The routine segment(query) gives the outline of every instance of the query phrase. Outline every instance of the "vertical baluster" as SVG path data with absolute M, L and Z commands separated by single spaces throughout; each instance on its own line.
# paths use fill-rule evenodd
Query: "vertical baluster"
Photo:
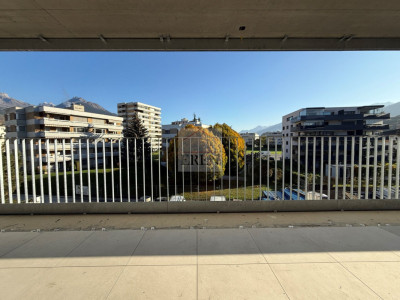
M 4 204 L 5 204 L 5 198 L 4 181 L 3 163 L 3 149 L 1 146 L 0 161 L 0 189 L 1 203 Z M 5 144 L 5 139 L 1 138 L 0 137 L 2 144 Z M 34 181 L 33 179 L 32 183 Z
M 126 151 L 127 167 L 127 184 L 128 198 L 128 202 L 131 202 L 130 191 L 130 163 L 129 150 L 129 139 L 127 138 L 125 138 L 126 147 Z
M 381 158 L 381 174 L 380 193 L 380 199 L 384 199 L 384 191 L 385 175 L 384 177 L 385 171 L 385 165 L 386 143 L 386 139 L 383 135 L 382 139 L 382 143 Z
M 138 202 L 139 198 L 138 197 L 138 171 L 137 164 L 138 160 L 137 153 L 137 139 L 135 136 L 134 142 L 135 162 L 135 194 L 136 200 L 134 201 Z
M 345 199 L 346 199 L 346 195 L 347 179 L 347 137 L 344 137 L 344 151 L 343 172 L 343 193 L 342 198 Z
M 77 202 L 76 201 L 75 184 L 75 173 L 74 156 L 74 152 L 73 139 L 70 140 L 70 144 L 71 162 L 71 170 L 72 192 L 73 203 Z
M 52 203 L 52 194 L 51 177 L 51 172 L 50 155 L 50 146 L 49 139 L 46 139 L 47 155 L 47 165 L 48 183 L 48 192 L 49 202 Z
M 361 199 L 361 195 L 362 179 L 362 157 L 363 149 L 362 151 L 363 138 L 361 137 L 359 137 L 359 148 L 358 166 L 359 164 L 358 173 L 358 199 Z
M 67 175 L 66 158 L 65 143 L 65 139 L 62 139 L 62 144 L 63 162 L 63 167 L 64 189 L 64 193 L 65 201 L 63 202 L 67 203 L 69 202 L 68 200 L 67 183 Z
M 376 136 L 374 139 L 374 164 L 373 181 L 373 199 L 376 199 L 376 195 L 377 181 L 377 159 L 378 143 L 378 139 Z
M 389 159 L 388 178 L 388 199 L 392 199 L 392 175 L 393 157 L 393 140 L 391 136 L 389 138 Z
M 168 158 L 169 154 L 168 152 L 169 148 L 169 141 L 167 137 L 166 142 L 166 176 L 167 192 L 167 200 L 168 202 L 170 198 L 169 195 L 169 156 Z
M 96 139 L 94 140 L 95 162 L 95 172 L 96 190 L 96 202 L 99 202 L 99 180 L 98 175 L 99 171 L 98 166 L 98 140 Z
M 78 142 L 79 160 L 79 167 L 80 185 L 80 195 L 81 201 L 83 204 L 83 177 L 82 154 L 82 142 L 80 138 L 79 138 Z
M 17 202 L 19 204 L 21 203 L 20 190 L 19 170 L 19 169 L 18 144 L 18 143 L 17 139 L 14 139 L 14 160 L 15 160 L 14 164 L 15 168 L 16 184 Z
M 58 141 L 56 138 L 54 141 L 54 152 L 55 162 L 56 180 L 56 195 L 57 203 L 60 203 L 60 195 L 59 180 L 59 176 L 58 159 Z
M 316 180 L 315 181 L 316 173 L 316 138 L 314 135 L 313 140 L 313 184 L 312 182 L 313 186 L 312 196 L 313 200 L 316 200 L 315 190 Z
M 35 171 L 35 167 L 34 160 L 35 162 L 34 149 L 34 140 L 32 139 L 30 139 L 30 150 L 31 166 L 32 184 L 32 190 L 33 200 L 35 203 L 36 199 L 36 182 Z M 1 172 L 3 171 L 2 164 L 1 167 Z M 4 193 L 4 187 L 2 187 L 3 191 Z M 2 173 L 0 176 L 1 176 L 2 179 Z M 0 184 L 1 185 L 2 185 L 1 181 Z M 0 158 L 1 160 L 1 156 Z
M 335 164 L 336 162 L 335 173 L 335 200 L 339 200 L 338 196 L 339 172 L 339 144 L 340 142 L 339 137 L 336 137 L 336 157 Z
M 332 139 L 330 136 L 328 139 L 328 199 L 331 199 L 331 161 L 332 143 Z
M 309 147 L 309 139 L 310 138 L 306 137 L 305 154 L 305 190 L 306 200 L 309 200 L 308 193 L 308 165 Z
M 160 145 L 162 145 L 162 141 L 159 137 L 158 140 L 158 150 L 159 154 L 158 165 L 158 170 L 159 178 L 158 176 L 159 196 L 160 202 L 162 201 L 162 197 L 161 184 L 161 154 L 162 148 L 160 148 Z
M 289 139 L 290 141 L 289 149 L 290 163 L 290 200 L 293 200 L 293 195 L 292 197 L 293 191 L 293 156 L 293 138 L 291 135 Z
M 23 164 L 23 174 L 24 180 L 23 178 L 24 184 L 24 189 L 25 199 L 25 203 L 28 203 L 29 201 L 27 176 L 27 167 L 26 160 L 27 162 L 26 148 L 26 140 L 24 139 L 22 139 L 22 150 L 23 158 L 22 156 Z M 33 176 L 32 179 L 33 181 Z
M 119 174 L 119 188 L 120 200 L 121 204 L 123 202 L 122 191 L 122 161 L 121 144 L 121 139 L 118 139 L 118 158 L 119 166 L 118 164 Z
M 323 198 L 323 187 L 324 169 L 324 137 L 322 137 L 320 138 L 321 144 L 321 155 L 320 160 L 321 158 L 320 173 L 320 200 L 324 199 Z
M 353 199 L 354 180 L 354 154 L 355 144 L 354 146 L 355 141 L 355 137 L 353 136 L 351 139 L 351 177 L 350 184 L 351 182 L 350 190 L 350 194 Z
M 40 184 L 41 202 L 42 203 L 44 203 L 44 190 L 43 167 L 42 154 L 41 145 L 42 147 L 41 139 L 39 139 L 38 142 L 39 161 L 39 170 Z
M 367 137 L 366 152 L 366 178 L 365 195 L 365 199 L 368 199 L 369 197 L 369 186 L 370 178 L 369 180 L 370 164 L 370 137 Z
M 107 178 L 106 161 L 106 152 L 105 143 L 105 139 L 102 140 L 103 152 L 103 179 L 104 197 L 104 201 L 106 204 L 107 200 Z

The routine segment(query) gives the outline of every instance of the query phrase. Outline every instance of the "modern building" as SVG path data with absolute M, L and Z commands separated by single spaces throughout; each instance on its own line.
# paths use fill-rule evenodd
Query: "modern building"
M 73 104 L 70 109 L 59 108 L 48 106 L 31 106 L 23 108 L 17 107 L 9 108 L 5 110 L 6 137 L 12 139 L 16 138 L 21 149 L 21 139 L 26 139 L 26 149 L 29 151 L 32 139 L 34 146 L 35 165 L 38 167 L 39 157 L 39 139 L 41 143 L 43 169 L 47 169 L 47 159 L 52 170 L 57 156 L 57 160 L 61 168 L 65 157 L 70 170 L 72 167 L 72 153 L 74 154 L 74 158 L 79 159 L 78 150 L 79 140 L 81 140 L 81 149 L 86 148 L 88 139 L 92 141 L 99 139 L 107 141 L 105 145 L 108 160 L 111 158 L 110 149 L 111 145 L 110 140 L 115 139 L 119 139 L 123 137 L 122 132 L 123 128 L 122 123 L 122 118 L 115 116 L 85 112 L 84 106 Z M 86 150 L 82 150 L 84 159 L 81 164 L 87 166 L 87 154 Z M 94 158 L 94 144 L 90 143 L 90 158 Z M 99 150 L 98 157 L 98 164 L 103 164 L 103 155 Z M 31 158 L 28 154 L 26 159 L 30 162 Z M 98 147 L 103 147 L 102 143 L 97 143 Z M 94 159 L 90 162 L 94 166 Z M 13 142 L 9 145 L 13 148 Z M 119 146 L 113 143 L 113 147 Z M 119 155 L 116 151 L 114 155 Z
M 179 121 L 175 121 L 170 124 L 162 125 L 162 139 L 163 147 L 164 149 L 167 145 L 167 140 L 174 138 L 182 128 L 184 128 L 188 125 L 193 125 L 197 127 L 206 128 L 210 128 L 211 126 L 210 125 L 206 125 L 202 123 L 200 118 L 197 118 L 195 114 L 193 120 L 189 120 L 185 118 L 184 118 Z
M 303 108 L 282 117 L 282 128 L 283 138 L 282 153 L 287 160 L 292 156 L 296 161 L 300 155 L 300 164 L 305 165 L 312 166 L 314 157 L 316 169 L 321 169 L 320 162 L 322 161 L 325 169 L 329 158 L 331 159 L 331 170 L 333 165 L 336 169 L 336 161 L 339 169 L 339 174 L 332 173 L 328 168 L 325 175 L 330 171 L 332 177 L 342 177 L 344 170 L 340 167 L 343 163 L 351 161 L 351 142 L 354 137 L 354 163 L 358 164 L 359 157 L 358 153 L 362 152 L 362 158 L 365 162 L 368 158 L 372 164 L 373 156 L 370 152 L 370 158 L 366 157 L 367 153 L 366 148 L 372 148 L 375 141 L 374 139 L 363 139 L 361 145 L 359 137 L 372 137 L 381 136 L 383 132 L 390 127 L 382 122 L 390 118 L 390 114 L 383 111 L 383 105 L 372 105 L 368 106 L 342 107 L 315 107 Z M 378 141 L 378 157 L 380 157 L 383 149 L 380 141 Z M 315 146 L 315 158 L 313 151 Z M 332 145 L 329 150 L 329 143 Z
M 255 133 L 246 132 L 244 133 L 240 133 L 241 137 L 245 140 L 246 145 L 251 146 L 253 142 L 254 140 L 254 142 L 260 138 L 259 134 Z
M 162 134 L 161 123 L 161 108 L 153 106 L 139 102 L 131 102 L 127 103 L 118 103 L 118 116 L 123 118 L 123 122 L 124 128 L 128 121 L 136 114 L 142 122 L 143 126 L 147 129 L 149 136 L 149 143 L 151 144 L 153 151 L 158 151 L 161 146 L 161 138 Z

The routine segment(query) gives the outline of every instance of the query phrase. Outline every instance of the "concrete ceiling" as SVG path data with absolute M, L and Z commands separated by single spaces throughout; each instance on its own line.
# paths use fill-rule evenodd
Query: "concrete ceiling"
M 400 0 L 212 0 L 208 1 L 196 0 L 64 0 L 0 0 L 0 50 L 387 50 L 400 49 Z M 239 30 L 242 25 L 245 29 Z

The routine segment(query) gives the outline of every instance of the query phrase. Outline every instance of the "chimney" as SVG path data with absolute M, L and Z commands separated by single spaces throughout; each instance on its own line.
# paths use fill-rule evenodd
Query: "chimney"
M 79 104 L 72 104 L 72 110 L 83 112 L 84 112 L 84 106 Z

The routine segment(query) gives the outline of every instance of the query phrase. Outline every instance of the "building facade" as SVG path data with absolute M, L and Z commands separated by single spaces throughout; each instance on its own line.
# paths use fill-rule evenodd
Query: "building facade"
M 263 144 L 265 145 L 268 142 L 270 146 L 275 146 L 275 144 L 278 146 L 282 146 L 282 132 L 278 131 L 274 132 L 266 132 L 261 135 L 261 139 Z M 268 137 L 268 140 L 267 139 Z
M 110 143 L 113 139 L 120 139 L 123 137 L 122 132 L 123 128 L 122 123 L 122 118 L 115 116 L 85 112 L 83 105 L 73 105 L 70 109 L 59 108 L 48 106 L 31 106 L 23 108 L 16 107 L 5 109 L 5 115 L 6 137 L 10 139 L 17 139 L 20 151 L 22 147 L 21 142 L 25 138 L 25 146 L 30 155 L 30 147 L 32 142 L 36 167 L 39 167 L 39 151 L 42 151 L 42 163 L 44 169 L 53 169 L 56 161 L 62 167 L 65 158 L 68 165 L 68 169 L 76 168 L 76 164 L 72 165 L 72 160 L 77 161 L 79 158 L 79 143 L 81 145 L 82 159 L 83 157 L 82 165 L 87 166 L 88 158 L 92 166 L 95 162 L 89 159 L 94 158 L 95 146 L 93 142 L 98 139 L 106 141 L 105 148 L 107 160 L 111 159 L 111 146 L 115 148 L 118 144 Z M 98 157 L 98 163 L 103 165 L 103 154 L 99 152 Z M 90 140 L 89 158 L 86 150 L 82 150 L 82 148 L 87 149 L 87 141 Z M 27 154 L 27 161 L 31 162 L 31 156 Z M 97 147 L 103 147 L 102 143 L 98 143 Z M 10 143 L 10 147 L 14 147 L 14 143 Z M 118 155 L 117 151 L 114 155 Z
M 138 102 L 131 102 L 127 103 L 118 103 L 118 116 L 123 118 L 123 126 L 125 127 L 127 123 L 136 114 L 142 122 L 143 126 L 147 129 L 149 137 L 149 142 L 151 145 L 153 151 L 157 151 L 160 149 L 161 145 L 162 128 L 161 127 L 161 108 Z
M 388 129 L 389 125 L 384 125 L 384 120 L 390 119 L 390 114 L 383 111 L 383 105 L 371 105 L 373 106 L 350 107 L 328 107 L 304 108 L 283 116 L 282 121 L 282 128 L 283 138 L 282 153 L 285 159 L 290 159 L 292 156 L 295 161 L 300 157 L 300 165 L 309 167 L 309 171 L 314 165 L 317 170 L 324 169 L 324 176 L 341 177 L 345 174 L 343 167 L 344 163 L 350 162 L 352 157 L 352 148 L 354 142 L 354 163 L 357 164 L 373 163 L 374 155 L 372 152 L 376 143 L 377 151 L 376 156 L 380 159 L 388 145 L 382 146 L 382 139 L 374 139 L 374 137 L 382 136 L 383 132 Z M 331 162 L 330 169 L 327 163 L 330 159 Z M 350 176 L 350 172 L 346 172 L 346 177 Z M 338 174 L 333 171 L 338 168 Z M 363 161 L 359 161 L 360 156 Z M 361 156 L 358 155 L 361 150 Z
M 253 142 L 254 140 L 254 142 L 260 139 L 260 138 L 259 134 L 255 133 L 245 132 L 247 133 L 240 133 L 241 137 L 245 140 L 246 145 L 251 146 Z
M 191 121 L 185 118 L 184 118 L 179 121 L 175 121 L 170 124 L 162 125 L 162 138 L 163 148 L 167 147 L 167 140 L 169 140 L 173 138 L 178 134 L 181 129 L 186 127 L 188 125 L 192 125 L 198 127 L 206 128 L 210 128 L 211 126 L 210 125 L 206 125 L 201 122 L 201 119 L 196 117 L 196 114 L 193 119 Z

